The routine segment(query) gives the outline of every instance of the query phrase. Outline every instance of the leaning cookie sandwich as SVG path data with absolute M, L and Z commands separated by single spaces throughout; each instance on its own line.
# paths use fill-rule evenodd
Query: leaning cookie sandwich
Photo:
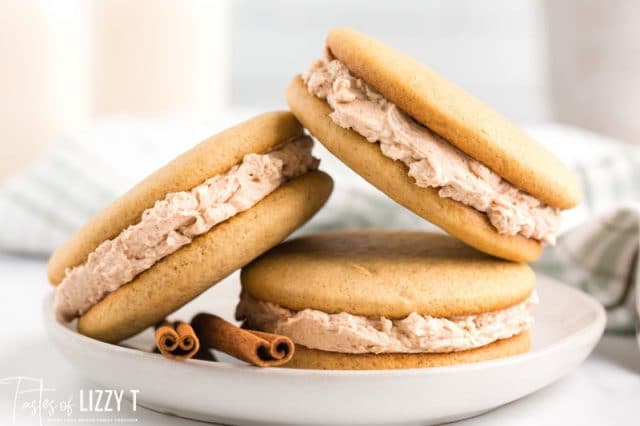
M 336 29 L 329 33 L 325 58 L 315 62 L 308 70 L 291 82 L 286 94 L 291 110 L 306 128 L 335 155 L 355 171 L 396 201 L 468 244 L 484 252 L 510 260 L 528 262 L 538 258 L 545 243 L 554 243 L 559 226 L 561 210 L 575 206 L 581 200 L 581 192 L 572 174 L 557 158 L 514 125 L 480 101 L 418 62 L 354 30 Z
M 434 233 L 365 230 L 361 231 L 341 231 L 304 237 L 288 241 L 272 249 L 243 268 L 241 275 L 242 292 L 235 316 L 249 328 L 287 336 L 296 344 L 296 353 L 286 367 L 318 369 L 388 369 L 434 367 L 487 360 L 524 353 L 530 346 L 529 329 L 533 321 L 530 309 L 536 301 L 534 272 L 526 265 L 502 260 L 482 253 L 448 236 Z
M 56 286 L 55 307 L 58 318 L 68 321 L 78 318 L 78 330 L 83 334 L 103 341 L 116 342 L 131 336 L 156 323 L 232 272 L 280 242 L 317 212 L 326 201 L 332 189 L 331 177 L 317 170 L 318 160 L 311 155 L 312 143 L 295 118 L 288 112 L 275 112 L 261 115 L 205 140 L 151 175 L 93 217 L 52 255 L 48 269 L 49 280 Z

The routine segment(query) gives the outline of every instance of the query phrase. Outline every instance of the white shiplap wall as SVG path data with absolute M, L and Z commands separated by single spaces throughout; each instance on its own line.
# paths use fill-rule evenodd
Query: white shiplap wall
M 348 1 L 332 0 L 315 1 L 275 0 L 261 1 L 241 0 L 232 2 L 231 35 L 231 68 L 232 81 L 231 100 L 234 107 L 265 107 L 284 106 L 283 91 L 291 77 L 306 68 L 319 55 L 328 29 L 335 26 L 351 26 L 374 36 L 417 58 L 482 99 L 512 119 L 529 122 L 541 121 L 549 117 L 545 29 L 543 7 L 538 0 L 499 1 L 445 0 Z

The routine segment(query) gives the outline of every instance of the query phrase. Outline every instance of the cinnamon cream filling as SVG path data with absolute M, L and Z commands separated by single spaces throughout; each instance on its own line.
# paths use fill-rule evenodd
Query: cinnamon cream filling
M 390 319 L 383 317 L 367 317 L 345 313 L 331 314 L 312 309 L 294 311 L 272 303 L 260 301 L 243 292 L 236 310 L 236 319 L 245 321 L 249 329 L 255 329 L 289 337 L 293 342 L 312 349 L 353 354 L 379 353 L 446 353 L 467 350 L 484 346 L 501 339 L 507 339 L 527 330 L 531 327 L 533 321 L 530 308 L 539 301 L 535 292 L 523 302 L 502 310 L 474 315 L 440 318 L 413 313 L 402 319 Z
M 313 142 L 309 137 L 303 136 L 290 141 L 266 154 L 246 154 L 241 163 L 231 168 L 228 172 L 212 177 L 189 191 L 170 193 L 144 212 L 139 222 L 127 228 L 114 238 L 103 242 L 89 255 L 85 263 L 67 270 L 65 277 L 57 289 L 55 297 L 55 309 L 58 317 L 68 321 L 83 314 L 107 295 L 127 283 L 162 259 L 188 244 L 196 237 L 207 232 L 214 226 L 255 205 L 289 179 L 299 176 L 317 168 L 319 161 L 311 155 Z
M 309 93 L 326 101 L 333 111 L 329 116 L 335 124 L 346 129 L 352 129 L 372 143 L 379 143 L 382 154 L 394 160 L 399 160 L 409 168 L 408 174 L 415 179 L 415 185 L 436 188 L 440 197 L 450 198 L 463 203 L 487 215 L 490 222 L 500 234 L 511 235 L 521 234 L 525 237 L 553 244 L 560 225 L 560 210 L 545 204 L 529 194 L 515 187 L 479 162 L 473 159 L 410 117 L 359 78 L 355 77 L 345 65 L 337 59 L 327 58 L 315 62 L 309 70 L 301 76 Z

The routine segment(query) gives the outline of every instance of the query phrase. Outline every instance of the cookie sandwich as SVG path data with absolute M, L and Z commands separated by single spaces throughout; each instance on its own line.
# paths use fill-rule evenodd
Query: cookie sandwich
M 77 327 L 80 333 L 106 342 L 116 342 L 131 336 L 156 323 L 232 272 L 280 242 L 317 212 L 328 198 L 332 189 L 332 178 L 317 169 L 319 162 L 311 153 L 313 143 L 293 115 L 287 112 L 272 112 L 255 117 L 206 140 L 159 169 L 94 216 L 51 256 L 48 267 L 49 280 L 56 286 L 55 307 L 57 317 L 68 322 L 78 317 Z
M 526 265 L 499 259 L 480 252 L 447 235 L 433 233 L 366 230 L 362 231 L 341 231 L 304 237 L 288 241 L 272 249 L 243 268 L 241 275 L 242 293 L 235 315 L 246 327 L 289 337 L 296 345 L 295 355 L 285 367 L 318 369 L 388 369 L 434 367 L 487 360 L 524 353 L 530 348 L 529 329 L 532 323 L 531 306 L 536 303 L 534 272 Z
M 495 111 L 421 63 L 369 37 L 351 29 L 333 29 L 327 37 L 325 56 L 292 81 L 285 95 L 292 111 L 305 127 L 338 158 L 394 200 L 468 244 L 484 252 L 513 261 L 528 262 L 538 258 L 545 243 L 554 243 L 559 226 L 561 210 L 573 207 L 581 201 L 581 191 L 573 175 L 556 157 Z

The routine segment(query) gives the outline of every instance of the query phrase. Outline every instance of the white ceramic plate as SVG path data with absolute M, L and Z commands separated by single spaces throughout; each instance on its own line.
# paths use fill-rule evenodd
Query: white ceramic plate
M 550 384 L 577 366 L 587 357 L 602 334 L 605 323 L 605 314 L 601 306 L 587 295 L 541 276 L 537 287 L 541 303 L 534 308 L 533 347 L 529 353 L 504 359 L 458 366 L 423 369 L 375 371 L 324 371 L 281 369 L 261 369 L 245 365 L 219 354 L 217 363 L 195 360 L 179 363 L 149 352 L 153 346 L 153 332 L 148 331 L 126 342 L 127 347 L 102 343 L 78 334 L 73 326 L 56 322 L 52 308 L 52 294 L 44 302 L 45 323 L 48 334 L 57 347 L 79 373 L 106 388 L 139 389 L 138 402 L 152 409 L 185 417 L 228 424 L 415 424 L 440 423 L 473 416 L 520 398 Z M 194 313 L 204 310 L 217 313 L 230 319 L 236 302 L 237 276 L 232 276 L 177 312 L 175 317 L 189 320 Z

